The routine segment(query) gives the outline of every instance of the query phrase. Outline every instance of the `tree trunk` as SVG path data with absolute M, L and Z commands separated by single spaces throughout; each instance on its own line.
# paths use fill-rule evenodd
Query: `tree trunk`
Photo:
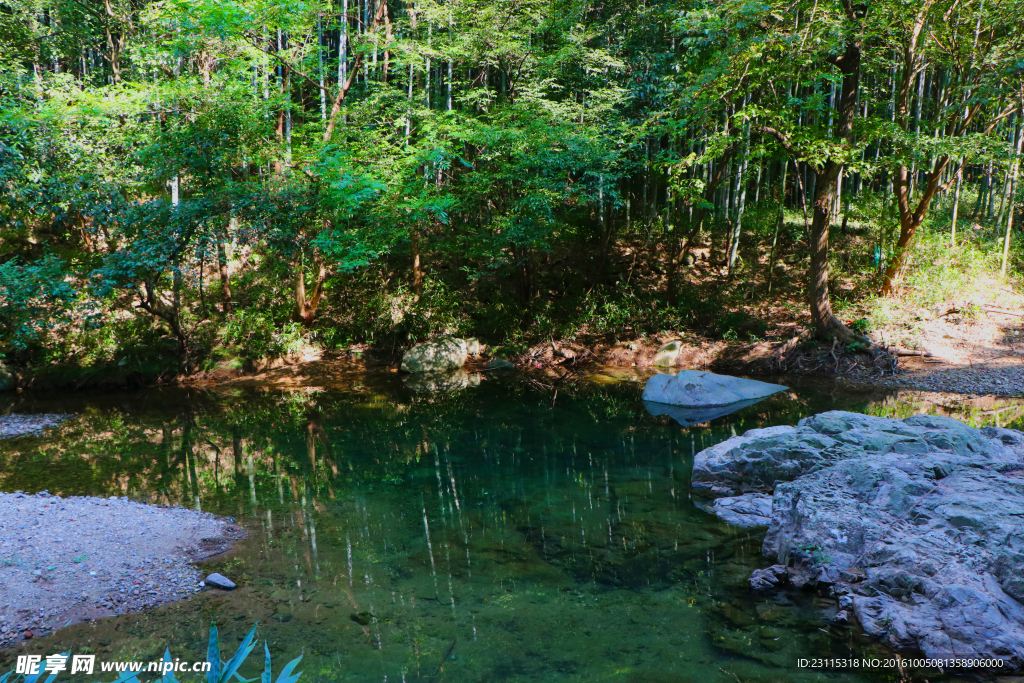
M 956 235 L 958 216 L 958 212 L 962 186 L 963 170 L 962 165 L 956 176 L 956 183 L 953 202 L 951 225 L 951 248 L 956 248 Z
M 1014 214 L 1014 199 L 1018 177 L 1019 169 L 1019 162 L 1022 151 L 1022 145 L 1024 145 L 1024 124 L 1019 129 L 1016 142 L 1015 153 L 1011 168 L 1008 174 L 1009 182 L 1009 187 L 1007 195 L 1008 212 L 1002 256 L 1001 271 L 1001 276 L 1005 278 L 1007 267 L 1009 252 L 1010 240 L 1012 231 Z
M 414 225 L 411 230 L 410 235 L 411 266 L 412 286 L 413 291 L 417 297 L 421 295 L 423 290 L 423 273 L 421 261 L 419 225 Z
M 223 240 L 217 244 L 218 254 L 218 268 L 221 285 L 222 311 L 225 315 L 230 314 L 232 309 L 232 294 L 230 284 L 230 276 L 228 266 L 227 244 Z
M 807 290 L 812 322 L 817 334 L 823 337 L 834 337 L 846 342 L 857 336 L 837 318 L 831 308 L 829 288 L 829 234 L 836 187 L 843 168 L 843 163 L 829 160 L 814 175 L 814 201 L 810 240 L 811 263 L 808 275 Z M 850 40 L 842 56 L 834 60 L 843 75 L 840 91 L 836 137 L 848 142 L 852 141 L 857 96 L 860 78 L 861 50 L 859 41 Z
M 321 300 L 323 292 L 323 286 L 326 275 L 326 266 L 324 262 L 318 259 L 314 260 L 317 266 L 317 276 L 312 296 L 307 297 L 304 270 L 301 257 L 295 264 L 294 285 L 295 306 L 293 312 L 293 320 L 300 323 L 308 328 L 314 322 L 316 311 Z
M 728 273 L 731 278 L 733 274 L 737 259 L 742 229 L 742 220 L 745 209 L 746 186 L 747 182 L 746 174 L 748 163 L 750 125 L 747 121 L 744 132 L 744 141 L 740 159 L 737 164 L 737 173 L 734 191 L 735 199 L 734 217 L 728 256 Z

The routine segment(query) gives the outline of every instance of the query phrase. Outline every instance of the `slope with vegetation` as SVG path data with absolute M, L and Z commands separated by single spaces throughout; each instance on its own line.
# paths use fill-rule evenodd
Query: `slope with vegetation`
M 321 0 L 303 3 L 227 0 L 132 2 L 119 0 L 3 0 L 0 7 L 0 359 L 24 385 L 152 378 L 221 367 L 246 368 L 281 356 L 368 347 L 390 355 L 413 342 L 444 333 L 475 335 L 512 353 L 549 338 L 593 342 L 690 332 L 720 339 L 791 339 L 796 327 L 853 347 L 884 337 L 896 302 L 914 312 L 925 298 L 988 280 L 1013 285 L 1019 262 L 1019 167 L 1024 116 L 1024 4 L 1017 0 L 904 2 L 693 0 L 593 3 L 583 0 Z

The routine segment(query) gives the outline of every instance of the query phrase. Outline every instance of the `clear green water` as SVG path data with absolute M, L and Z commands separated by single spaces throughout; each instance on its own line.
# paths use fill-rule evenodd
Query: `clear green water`
M 450 394 L 413 394 L 393 374 L 356 377 L 346 391 L 151 391 L 134 394 L 19 398 L 13 407 L 23 411 L 74 411 L 81 417 L 41 437 L 0 441 L 0 490 L 126 496 L 143 501 L 179 504 L 236 517 L 251 533 L 230 555 L 203 567 L 226 574 L 241 585 L 234 593 L 208 593 L 151 611 L 76 624 L 0 654 L 0 672 L 9 669 L 16 654 L 89 649 L 101 659 L 159 659 L 166 645 L 181 659 L 204 659 L 209 622 L 218 622 L 228 651 L 257 620 L 278 665 L 303 652 L 304 681 L 561 681 L 682 682 L 899 680 L 897 671 L 847 672 L 800 670 L 798 658 L 886 655 L 888 651 L 852 630 L 829 626 L 834 601 L 811 594 L 769 597 L 753 595 L 745 585 L 749 572 L 765 564 L 760 556 L 761 535 L 728 527 L 694 505 L 688 482 L 694 452 L 749 428 L 795 422 L 802 416 L 836 407 L 899 416 L 930 407 L 917 401 L 804 385 L 704 426 L 685 429 L 666 417 L 650 417 L 640 402 L 640 383 L 582 384 L 552 393 L 518 377 L 490 378 L 477 387 Z M 968 420 L 1013 422 L 1021 407 L 1012 405 L 995 415 L 964 407 Z

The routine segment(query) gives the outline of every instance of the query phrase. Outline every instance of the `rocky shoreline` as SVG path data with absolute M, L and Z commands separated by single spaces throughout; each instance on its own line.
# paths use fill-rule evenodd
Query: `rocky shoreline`
M 192 510 L 140 504 L 124 498 L 60 497 L 43 492 L 33 495 L 18 492 L 0 495 L 0 650 L 19 640 L 39 636 L 71 623 L 151 608 L 164 603 L 183 599 L 201 590 L 203 576 L 193 563 L 223 553 L 245 532 L 231 520 Z
M 694 461 L 692 486 L 721 497 L 711 507 L 723 520 L 743 526 L 768 526 L 762 553 L 775 564 L 750 576 L 755 590 L 815 589 L 838 600 L 837 626 L 856 620 L 866 633 L 897 647 L 921 650 L 928 658 L 1001 659 L 1006 672 L 1024 668 L 1024 433 L 993 427 L 977 430 L 949 418 L 919 415 L 900 421 L 832 410 L 800 421 L 797 427 L 783 426 L 752 430 L 698 453 Z

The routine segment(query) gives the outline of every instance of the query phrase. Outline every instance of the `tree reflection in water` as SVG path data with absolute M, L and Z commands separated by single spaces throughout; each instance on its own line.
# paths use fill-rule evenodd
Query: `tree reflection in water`
M 80 417 L 40 437 L 0 442 L 0 486 L 3 490 L 48 491 L 65 495 L 125 495 L 151 503 L 183 505 L 237 518 L 251 533 L 234 552 L 209 564 L 240 584 L 233 594 L 211 593 L 147 612 L 73 625 L 23 646 L 42 654 L 87 647 L 104 659 L 158 659 L 166 644 L 179 656 L 203 658 L 208 622 L 215 619 L 225 637 L 241 636 L 256 619 L 275 656 L 290 659 L 305 651 L 306 680 L 382 681 L 713 680 L 800 678 L 797 657 L 866 655 L 879 646 L 824 626 L 835 605 L 809 595 L 778 599 L 753 596 L 745 587 L 748 572 L 760 565 L 760 534 L 722 525 L 690 497 L 689 474 L 694 452 L 751 428 L 794 422 L 804 415 L 832 408 L 892 412 L 921 409 L 922 403 L 800 387 L 706 424 L 686 428 L 643 409 L 637 384 L 563 387 L 556 399 L 515 378 L 491 379 L 457 393 L 415 393 L 391 375 L 363 376 L 347 391 L 160 391 L 113 397 L 26 399 L 29 409 L 77 412 Z M 814 673 L 814 679 L 857 680 L 871 672 Z M 1018 406 L 993 407 L 1003 420 Z M 0 654 L 1 668 L 17 653 Z

